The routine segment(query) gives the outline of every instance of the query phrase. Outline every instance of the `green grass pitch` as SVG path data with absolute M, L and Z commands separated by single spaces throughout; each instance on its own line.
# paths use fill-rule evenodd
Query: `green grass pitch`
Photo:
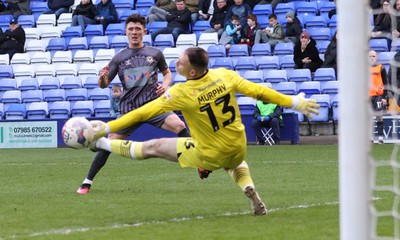
M 248 200 L 231 178 L 222 170 L 214 171 L 207 180 L 199 180 L 196 169 L 181 169 L 178 164 L 158 159 L 136 161 L 113 155 L 96 179 L 89 195 L 77 195 L 75 191 L 85 176 L 94 154 L 87 150 L 59 149 L 1 149 L 0 160 L 1 171 L 0 178 L 0 239 L 182 239 L 241 239 L 321 239 L 326 240 L 339 238 L 338 169 L 338 145 L 283 145 L 270 147 L 248 146 L 248 163 L 258 191 L 270 211 L 267 216 L 257 217 L 252 215 Z M 378 158 L 389 159 L 394 145 L 387 145 L 374 146 L 374 155 Z M 381 208 L 389 208 L 393 199 L 380 193 L 374 193 Z M 378 230 L 383 235 L 393 236 L 393 225 L 387 219 Z M 391 171 L 382 170 L 379 177 L 384 181 L 391 178 Z

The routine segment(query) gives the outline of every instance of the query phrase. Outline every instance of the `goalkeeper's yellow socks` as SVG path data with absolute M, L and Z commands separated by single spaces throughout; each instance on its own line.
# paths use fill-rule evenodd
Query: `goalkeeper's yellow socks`
M 234 169 L 229 169 L 228 172 L 229 174 L 233 179 L 240 187 L 243 191 L 245 190 L 247 186 L 252 186 L 254 189 L 254 184 L 252 178 L 251 178 L 249 169 L 247 164 L 244 160 L 241 164 Z
M 110 143 L 110 151 L 113 153 L 120 155 L 124 157 L 133 159 L 140 160 L 144 159 L 142 154 L 142 150 L 143 142 L 137 142 L 126 140 L 111 140 Z

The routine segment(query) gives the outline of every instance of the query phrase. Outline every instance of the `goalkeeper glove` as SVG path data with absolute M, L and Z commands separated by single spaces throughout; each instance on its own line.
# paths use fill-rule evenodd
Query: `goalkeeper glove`
M 94 134 L 93 139 L 94 141 L 108 134 L 110 131 L 108 124 L 102 121 L 96 120 L 92 120 L 94 121 L 90 121 L 91 125 L 93 129 Z
M 309 118 L 312 118 L 312 113 L 318 115 L 318 109 L 321 107 L 316 102 L 314 99 L 306 99 L 304 98 L 305 94 L 304 93 L 300 93 L 297 95 L 292 97 L 292 109 L 293 109 L 304 114 L 305 115 Z

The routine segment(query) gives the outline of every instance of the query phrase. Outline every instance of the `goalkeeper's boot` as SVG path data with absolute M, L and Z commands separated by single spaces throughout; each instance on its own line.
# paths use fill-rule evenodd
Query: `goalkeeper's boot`
M 265 215 L 267 214 L 267 210 L 264 203 L 262 201 L 255 189 L 251 186 L 247 186 L 244 192 L 245 194 L 249 199 L 251 203 L 252 208 L 255 215 Z
M 78 188 L 77 193 L 80 194 L 88 194 L 90 190 L 91 186 L 91 184 L 83 184 Z
M 206 178 L 208 178 L 209 174 L 213 172 L 212 171 L 200 168 L 198 168 L 198 173 L 201 180 L 202 178 L 202 180 Z

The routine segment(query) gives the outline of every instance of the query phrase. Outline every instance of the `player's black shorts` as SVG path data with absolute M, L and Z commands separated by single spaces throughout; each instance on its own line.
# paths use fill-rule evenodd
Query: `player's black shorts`
M 132 133 L 143 124 L 146 123 L 150 124 L 158 128 L 160 128 L 164 122 L 167 117 L 172 114 L 176 114 L 172 112 L 168 112 L 168 113 L 161 114 L 152 118 L 151 118 L 144 122 L 136 124 L 124 129 L 117 132 L 119 134 L 128 136 L 129 135 Z M 118 118 L 122 117 L 122 115 L 118 117 Z

